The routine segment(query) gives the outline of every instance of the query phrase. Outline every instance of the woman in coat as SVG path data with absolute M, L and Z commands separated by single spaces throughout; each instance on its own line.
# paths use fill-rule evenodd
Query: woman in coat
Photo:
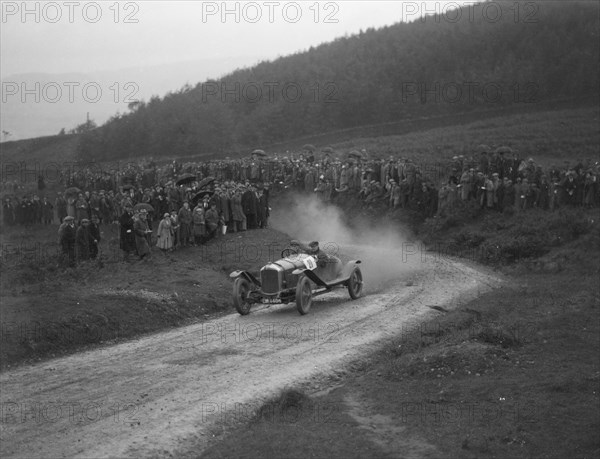
M 194 208 L 192 218 L 193 228 L 192 232 L 194 237 L 194 245 L 200 245 L 203 241 L 206 235 L 205 219 L 203 206 L 200 204 Z
M 139 213 L 138 217 L 134 221 L 134 226 L 135 241 L 138 254 L 142 260 L 151 253 L 150 246 L 148 242 L 148 238 L 152 231 L 149 228 L 147 217 L 147 211 L 143 209 Z
M 171 251 L 173 248 L 173 228 L 171 218 L 169 213 L 165 213 L 163 217 L 158 226 L 157 235 L 157 245 L 161 250 L 166 251 Z

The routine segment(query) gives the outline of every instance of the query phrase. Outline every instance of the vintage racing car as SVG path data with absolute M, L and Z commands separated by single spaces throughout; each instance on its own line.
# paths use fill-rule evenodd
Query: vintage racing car
M 327 254 L 319 249 L 318 241 L 307 244 L 296 241 L 291 241 L 290 246 L 282 251 L 280 260 L 267 263 L 260 271 L 259 279 L 247 271 L 234 271 L 229 276 L 235 279 L 233 286 L 233 303 L 237 311 L 242 315 L 248 314 L 253 304 L 260 303 L 287 303 L 295 301 L 298 311 L 303 315 L 308 313 L 312 304 L 312 297 L 331 291 L 334 287 L 347 287 L 350 297 L 355 300 L 362 294 L 363 280 L 360 268 L 361 260 L 352 260 L 344 265 L 338 257 Z

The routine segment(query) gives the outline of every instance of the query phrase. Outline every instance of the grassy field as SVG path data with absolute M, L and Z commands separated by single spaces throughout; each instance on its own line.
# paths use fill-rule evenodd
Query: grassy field
M 569 161 L 573 164 L 580 159 L 591 158 L 597 159 L 600 142 L 600 112 L 598 107 L 539 112 L 484 119 L 461 126 L 442 127 L 420 132 L 371 138 L 355 138 L 332 145 L 336 151 L 345 152 L 355 149 L 365 149 L 375 157 L 384 157 L 393 154 L 425 162 L 433 162 L 451 159 L 453 155 L 473 155 L 480 144 L 495 146 L 507 145 L 516 150 L 522 158 L 532 157 L 540 164 L 547 167 L 552 165 L 563 166 L 565 161 Z

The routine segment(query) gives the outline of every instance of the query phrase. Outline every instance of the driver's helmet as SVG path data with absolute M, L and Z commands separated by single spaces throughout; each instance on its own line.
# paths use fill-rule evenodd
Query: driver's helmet
M 311 254 L 316 255 L 319 251 L 319 244 L 317 241 L 313 241 L 308 244 L 308 252 Z

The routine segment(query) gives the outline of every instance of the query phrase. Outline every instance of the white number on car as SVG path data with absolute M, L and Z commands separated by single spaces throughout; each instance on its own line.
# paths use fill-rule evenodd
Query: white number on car
M 303 262 L 304 264 L 307 269 L 312 270 L 316 269 L 317 265 L 315 259 L 312 257 L 308 257 L 303 260 Z

